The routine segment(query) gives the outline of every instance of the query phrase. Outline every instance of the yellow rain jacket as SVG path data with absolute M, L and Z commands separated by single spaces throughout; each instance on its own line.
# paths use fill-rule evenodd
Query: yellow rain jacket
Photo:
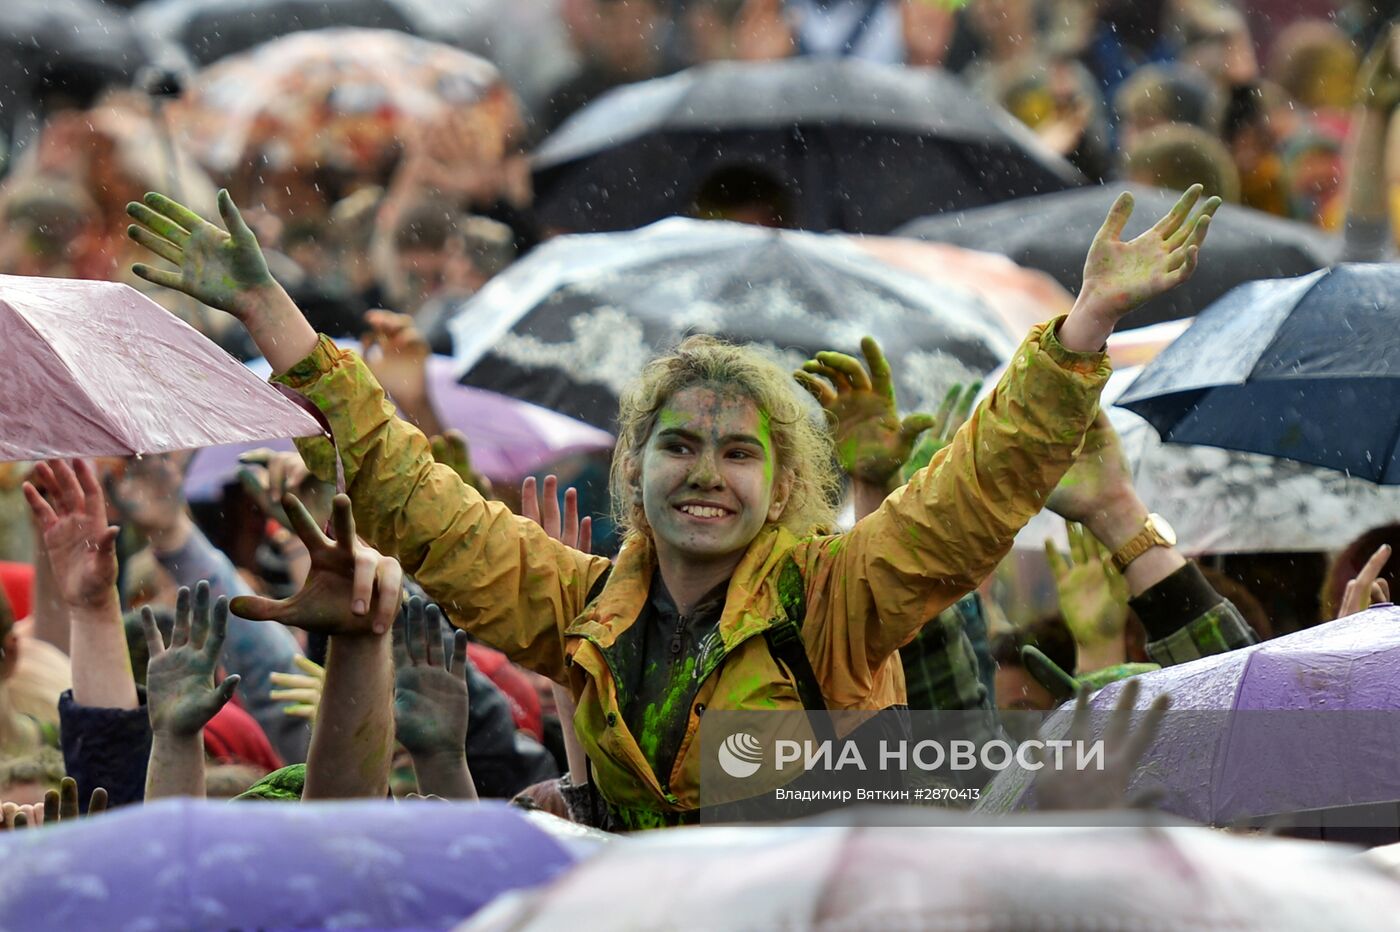
M 829 710 L 878 709 L 905 702 L 903 674 L 896 652 L 939 612 L 979 584 L 1007 553 L 1018 530 L 1035 514 L 1074 459 L 1110 371 L 1106 355 L 1071 353 L 1055 337 L 1056 321 L 1033 329 L 992 394 L 929 465 L 845 535 L 800 538 L 777 526 L 761 531 L 731 578 L 719 627 L 722 649 L 699 659 L 701 682 L 672 771 L 654 774 L 622 716 L 609 650 L 643 611 L 655 565 L 649 540 L 639 535 L 627 540 L 600 594 L 589 604 L 588 593 L 610 563 L 554 542 L 535 524 L 482 497 L 447 467 L 435 464 L 426 438 L 399 417 L 362 361 L 323 337 L 314 352 L 281 378 L 324 412 L 337 440 L 359 535 L 400 562 L 456 624 L 523 665 L 570 687 L 577 701 L 576 728 L 590 759 L 597 788 L 626 825 L 662 825 L 699 806 L 699 719 L 703 710 L 803 709 L 795 682 L 772 656 L 762 632 L 785 619 L 779 581 L 790 557 L 801 571 L 805 609 L 801 636 Z M 323 439 L 297 442 L 310 468 L 323 479 L 335 476 L 332 446 Z

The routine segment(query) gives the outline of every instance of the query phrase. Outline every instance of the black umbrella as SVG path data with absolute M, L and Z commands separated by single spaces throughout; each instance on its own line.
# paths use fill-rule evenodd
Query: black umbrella
M 613 90 L 574 115 L 539 147 L 534 164 L 538 211 L 544 225 L 578 231 L 606 231 L 632 228 L 688 210 L 707 180 L 726 170 L 743 170 L 785 187 L 794 227 L 880 234 L 923 214 L 979 206 L 1083 184 L 1075 168 L 1046 149 L 1014 118 L 980 100 L 956 78 L 941 71 L 886 66 L 853 59 L 806 58 L 763 63 L 717 63 Z
M 420 6 L 411 0 L 156 0 L 140 6 L 133 15 L 142 28 L 185 49 L 198 64 L 207 64 L 292 32 L 329 28 L 354 27 L 388 29 L 431 38 L 438 38 L 424 20 Z
M 0 126 L 11 136 L 25 136 L 33 127 L 24 124 L 42 118 L 46 94 L 60 94 L 83 105 L 93 100 L 104 86 L 130 83 L 140 69 L 151 61 L 151 54 L 139 38 L 127 14 L 95 0 L 0 0 Z
M 1241 286 L 1203 312 L 1181 337 L 1154 359 L 1117 402 L 1150 422 L 1165 440 L 1260 453 L 1338 469 L 1379 483 L 1400 484 L 1400 265 L 1346 264 L 1298 278 L 1255 282 Z
M 1123 237 L 1138 236 L 1177 202 L 1180 193 L 1132 184 L 1114 184 L 1104 187 L 1092 187 L 957 213 L 920 219 L 901 228 L 898 234 L 1006 255 L 1019 264 L 1048 272 L 1073 292 L 1080 288 L 1085 254 L 1112 203 L 1123 189 L 1133 192 L 1136 208 Z M 1190 317 L 1235 286 L 1252 280 L 1300 275 L 1327 266 L 1340 253 L 1337 240 L 1309 226 L 1246 208 L 1222 204 L 1211 223 L 1210 237 L 1202 252 L 1199 266 L 1189 281 L 1131 312 L 1119 329 Z
M 746 225 L 673 219 L 634 232 L 559 237 L 540 247 L 492 281 L 462 307 L 449 324 L 465 383 L 527 400 L 605 428 L 612 427 L 620 392 L 654 353 L 698 331 L 758 345 L 793 370 L 818 349 L 855 350 L 863 334 L 875 335 L 890 357 L 901 401 L 911 408 L 933 408 L 951 384 L 979 378 L 1008 358 L 1018 342 L 990 308 L 968 292 L 946 288 L 882 264 L 844 237 L 774 231 Z

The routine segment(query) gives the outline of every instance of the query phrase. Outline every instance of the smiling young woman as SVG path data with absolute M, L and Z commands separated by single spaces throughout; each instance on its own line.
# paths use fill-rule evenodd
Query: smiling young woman
M 698 725 L 706 709 L 878 709 L 904 703 L 903 673 L 896 652 L 932 618 L 982 581 L 1075 459 L 1110 369 L 1102 347 L 1117 321 L 1136 305 L 1188 278 L 1218 199 L 1192 214 L 1201 190 L 1196 186 L 1150 231 L 1126 244 L 1119 239 L 1132 207 L 1127 194 L 1115 205 L 1089 252 L 1084 288 L 1069 316 L 1033 328 L 996 388 L 932 462 L 845 535 L 830 536 L 837 446 L 828 427 L 807 414 L 799 384 L 755 351 L 699 336 L 649 364 L 622 402 L 611 490 L 626 539 L 614 565 L 551 540 L 538 525 L 481 496 L 433 458 L 428 439 L 398 416 L 362 360 L 315 333 L 268 273 L 256 241 L 225 194 L 219 199 L 227 233 L 157 194 L 132 207 L 134 237 L 180 270 L 137 269 L 137 274 L 228 310 L 243 321 L 283 382 L 311 399 L 333 427 L 359 534 L 415 577 L 458 627 L 571 690 L 578 703 L 574 725 L 589 758 L 592 777 L 617 826 L 637 829 L 692 820 L 700 811 Z M 805 370 L 829 380 L 848 402 L 850 424 L 834 424 L 843 452 L 873 449 L 876 464 L 907 456 L 920 422 L 898 421 L 888 366 L 873 341 L 864 342 L 865 363 L 838 353 L 822 353 Z M 335 475 L 335 451 L 324 439 L 297 442 L 311 469 L 321 478 Z

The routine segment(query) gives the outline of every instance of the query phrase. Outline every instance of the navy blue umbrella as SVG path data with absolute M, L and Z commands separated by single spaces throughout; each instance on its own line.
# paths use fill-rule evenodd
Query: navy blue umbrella
M 1345 264 L 1297 278 L 1256 281 L 1234 289 L 1199 315 L 1191 327 L 1149 365 L 1117 403 L 1149 421 L 1165 440 L 1260 453 L 1338 469 L 1379 483 L 1400 484 L 1400 270 L 1396 264 Z

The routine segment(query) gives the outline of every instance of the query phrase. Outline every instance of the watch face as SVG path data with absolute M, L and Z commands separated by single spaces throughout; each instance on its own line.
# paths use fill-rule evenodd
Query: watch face
M 1165 518 L 1158 514 L 1153 513 L 1149 517 L 1156 532 L 1165 543 L 1168 546 L 1172 547 L 1176 546 L 1177 538 L 1175 530 Z

